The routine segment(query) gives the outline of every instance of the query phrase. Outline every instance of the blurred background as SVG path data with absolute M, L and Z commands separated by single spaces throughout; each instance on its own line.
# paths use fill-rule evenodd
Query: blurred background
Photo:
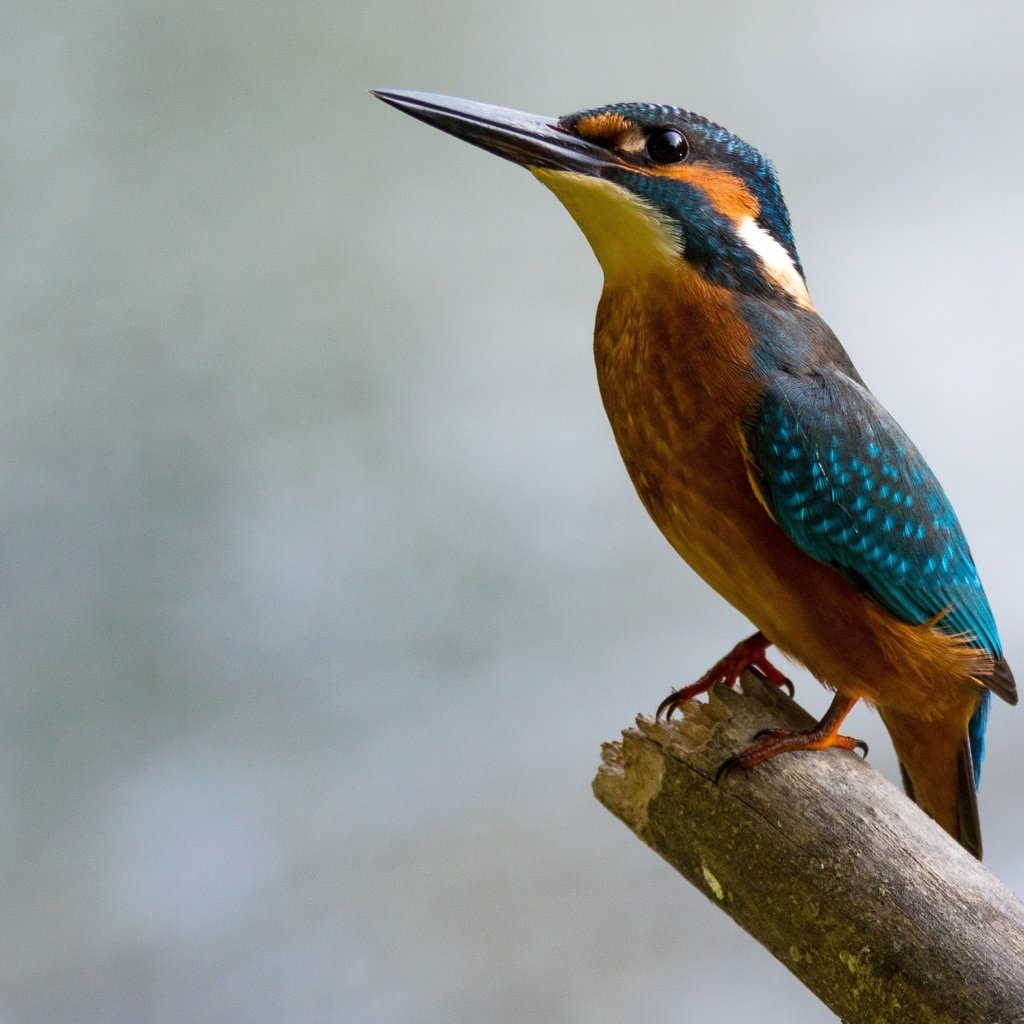
M 0 910 L 0 1022 L 620 1022 L 627 1019 L 828 1021 L 830 1015 L 779 966 L 597 804 L 589 792 L 601 744 L 726 652 L 750 627 L 690 573 L 649 523 L 621 467 L 597 394 L 589 345 L 601 276 L 584 240 L 553 197 L 519 169 L 418 124 L 368 97 L 367 86 L 428 89 L 553 114 L 620 99 L 674 102 L 712 116 L 769 153 L 778 164 L 813 296 L 875 390 L 920 444 L 959 508 L 1015 666 L 1024 664 L 1019 302 L 1024 14 L 1015 3 L 557 3 L 476 4 L 107 0 L 20 2 L 7 6 L 2 41 L 0 488 Z M 1017 891 L 1024 889 L 1021 712 L 996 706 L 982 804 L 988 865 Z M 875 714 L 859 708 L 849 730 L 871 741 L 873 764 L 895 778 L 894 760 Z M 820 713 L 828 695 L 798 672 L 798 699 Z

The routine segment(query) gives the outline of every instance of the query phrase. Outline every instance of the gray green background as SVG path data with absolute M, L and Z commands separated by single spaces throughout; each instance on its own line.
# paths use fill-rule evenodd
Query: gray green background
M 572 3 L 130 2 L 14 2 L 5 9 L 0 44 L 0 915 L 1 1024 L 240 1022 L 434 1024 L 444 1022 L 827 1021 L 830 1015 L 781 968 L 596 804 L 588 791 L 601 743 L 714 661 L 750 628 L 678 560 L 647 520 L 620 465 L 596 392 L 589 345 L 600 274 L 584 240 L 554 199 L 521 170 L 420 125 L 368 97 L 367 86 L 427 89 L 554 114 L 621 99 L 677 102 L 717 119 L 768 152 L 779 166 L 813 296 L 872 386 L 923 448 L 960 510 L 1014 664 L 1024 666 L 1021 523 L 1022 19 L 1020 4 Z M 1024 887 L 1021 712 L 996 706 L 982 810 L 989 865 L 1014 888 Z M 849 728 L 871 741 L 873 762 L 894 778 L 894 761 L 876 716 L 858 708 Z M 828 696 L 797 672 L 799 699 L 821 712 Z

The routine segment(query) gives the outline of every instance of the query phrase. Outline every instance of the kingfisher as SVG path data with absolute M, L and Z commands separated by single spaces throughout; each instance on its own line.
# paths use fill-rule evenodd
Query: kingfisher
M 424 122 L 526 168 L 556 195 L 585 234 L 603 271 L 604 283 L 596 315 L 594 349 L 600 393 L 622 458 L 642 503 L 670 544 L 702 578 L 750 621 L 756 630 L 691 685 L 669 695 L 658 710 L 666 717 L 717 682 L 733 686 L 748 667 L 779 686 L 787 679 L 766 657 L 771 645 L 808 670 L 835 695 L 822 720 L 808 731 L 770 731 L 723 766 L 749 769 L 787 751 L 867 748 L 839 728 L 858 699 L 876 707 L 893 741 L 907 794 L 977 858 L 983 852 L 976 800 L 992 693 L 1016 705 L 1016 688 L 978 572 L 952 505 L 919 450 L 868 387 L 811 300 L 774 166 L 756 148 L 701 115 L 670 105 L 618 102 L 555 118 L 419 91 L 373 90 L 379 99 Z

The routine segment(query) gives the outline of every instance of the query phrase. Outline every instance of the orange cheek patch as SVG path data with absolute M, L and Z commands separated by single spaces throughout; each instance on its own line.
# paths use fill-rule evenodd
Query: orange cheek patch
M 741 181 L 726 171 L 696 164 L 673 167 L 655 168 L 655 173 L 689 183 L 704 192 L 716 209 L 733 220 L 739 221 L 747 217 L 756 218 L 759 212 L 759 205 L 757 200 Z
M 587 139 L 598 140 L 613 139 L 628 132 L 632 127 L 626 119 L 617 113 L 601 113 L 582 118 L 577 123 L 575 127 L 579 135 Z

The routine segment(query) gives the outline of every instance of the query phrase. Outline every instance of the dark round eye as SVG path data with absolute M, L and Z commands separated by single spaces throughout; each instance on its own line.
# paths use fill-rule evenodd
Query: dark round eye
M 667 164 L 680 162 L 686 158 L 688 151 L 688 143 L 682 133 L 673 128 L 654 131 L 648 138 L 646 147 L 648 156 L 656 163 Z

